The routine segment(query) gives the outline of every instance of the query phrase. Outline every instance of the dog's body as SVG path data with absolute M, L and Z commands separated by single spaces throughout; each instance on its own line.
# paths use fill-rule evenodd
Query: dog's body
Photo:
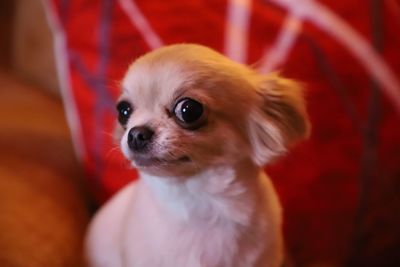
M 174 45 L 151 53 L 136 61 L 129 70 L 123 82 L 124 93 L 118 106 L 122 128 L 121 147 L 124 154 L 140 172 L 141 179 L 128 185 L 100 210 L 93 221 L 88 234 L 87 243 L 89 263 L 94 267 L 279 267 L 283 260 L 283 240 L 281 230 L 281 207 L 271 182 L 263 173 L 261 166 L 283 153 L 289 145 L 305 136 L 309 130 L 300 92 L 294 83 L 276 76 L 262 77 L 245 66 L 233 62 L 211 50 L 197 45 Z
M 278 266 L 282 261 L 282 240 L 280 222 L 280 207 L 271 183 L 261 174 L 256 174 L 245 169 L 238 170 L 224 169 L 218 170 L 210 170 L 196 178 L 178 186 L 153 177 L 143 176 L 141 180 L 128 186 L 99 213 L 91 230 L 89 242 L 92 264 L 97 267 L 143 266 L 166 267 L 218 267 L 250 267 Z M 214 179 L 220 179 L 216 185 Z

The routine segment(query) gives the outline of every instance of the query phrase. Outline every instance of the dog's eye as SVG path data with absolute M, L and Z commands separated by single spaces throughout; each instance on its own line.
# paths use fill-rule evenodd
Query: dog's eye
M 181 100 L 175 105 L 174 112 L 174 113 L 181 125 L 186 126 L 186 128 L 195 128 L 202 117 L 203 117 L 204 109 L 202 104 L 192 99 L 188 98 L 185 98 Z
M 117 107 L 118 115 L 118 120 L 121 125 L 126 125 L 127 122 L 133 110 L 133 109 L 130 103 L 126 101 L 122 101 L 118 103 L 116 109 Z

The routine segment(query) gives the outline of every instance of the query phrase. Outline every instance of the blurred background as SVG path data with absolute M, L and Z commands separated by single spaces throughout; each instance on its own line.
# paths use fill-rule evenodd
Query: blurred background
M 27 81 L 32 82 L 50 92 L 58 94 L 59 87 L 56 72 L 52 45 L 53 41 L 52 36 L 41 1 L 18 1 L 9 1 L 5 0 L 0 3 L 1 25 L 1 52 L 0 57 L 2 67 L 15 73 Z
M 356 266 L 400 267 L 400 49 L 400 2 L 396 0 L 354 0 L 350 1 L 324 0 L 198 0 L 183 1 L 109 0 L 1 0 L 0 8 L 0 267 L 82 266 L 82 240 L 87 223 L 94 211 L 126 183 L 137 178 L 136 172 L 129 169 L 111 137 L 115 121 L 114 102 L 119 93 L 118 82 L 131 62 L 140 55 L 167 44 L 190 42 L 209 46 L 239 62 L 253 65 L 265 74 L 278 69 L 284 76 L 302 81 L 305 85 L 309 112 L 313 130 L 310 138 L 296 147 L 285 157 L 266 168 L 278 190 L 284 209 L 284 229 L 288 255 L 293 266 Z
M 41 1 L 32 0 L 1 0 L 0 5 L 0 215 L 0 266 L 9 267 L 82 266 L 82 239 L 89 216 L 88 208 L 88 195 L 84 193 L 82 167 L 78 162 L 73 149 L 69 128 L 66 121 L 60 93 L 53 52 L 53 40 Z

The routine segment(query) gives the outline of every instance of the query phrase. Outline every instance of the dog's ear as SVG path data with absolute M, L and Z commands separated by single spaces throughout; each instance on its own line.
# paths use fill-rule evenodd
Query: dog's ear
M 310 131 L 310 127 L 305 107 L 302 89 L 301 85 L 294 81 L 282 78 L 274 74 L 262 78 L 257 87 L 258 102 L 251 112 L 249 122 L 249 131 L 250 141 L 252 148 L 252 159 L 257 165 L 262 166 L 269 162 L 273 159 L 285 153 L 288 147 L 300 140 L 307 137 Z

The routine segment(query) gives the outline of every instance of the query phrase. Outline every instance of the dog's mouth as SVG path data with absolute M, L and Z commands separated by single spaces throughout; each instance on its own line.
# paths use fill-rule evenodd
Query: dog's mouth
M 133 157 L 134 164 L 138 166 L 136 167 L 150 167 L 161 166 L 179 164 L 190 162 L 191 160 L 188 156 L 184 156 L 174 159 L 166 159 L 154 157 L 138 156 L 138 155 Z

